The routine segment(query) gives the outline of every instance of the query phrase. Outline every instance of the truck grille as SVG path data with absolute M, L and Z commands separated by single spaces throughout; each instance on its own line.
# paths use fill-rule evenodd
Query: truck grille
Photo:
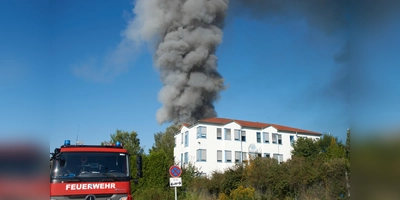
M 84 198 L 88 195 L 71 195 L 69 196 L 65 196 L 69 199 L 86 199 Z M 101 194 L 97 195 L 93 195 L 97 198 L 110 198 L 114 195 L 110 194 Z

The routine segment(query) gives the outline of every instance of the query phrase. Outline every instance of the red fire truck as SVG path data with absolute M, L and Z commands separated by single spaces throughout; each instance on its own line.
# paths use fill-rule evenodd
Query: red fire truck
M 132 200 L 130 189 L 130 180 L 131 182 L 129 155 L 128 151 L 118 142 L 114 145 L 101 146 L 87 145 L 70 145 L 70 141 L 66 140 L 63 146 L 55 149 L 50 159 L 50 200 L 68 200 L 72 199 L 77 200 Z M 141 165 L 141 156 L 139 160 Z

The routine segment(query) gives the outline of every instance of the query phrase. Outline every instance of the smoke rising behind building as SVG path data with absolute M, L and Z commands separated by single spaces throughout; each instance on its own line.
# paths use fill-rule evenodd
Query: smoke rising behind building
M 203 0 L 137 0 L 133 11 L 135 15 L 124 33 L 125 39 L 139 45 L 145 42 L 154 48 L 154 63 L 159 71 L 163 86 L 159 93 L 159 100 L 162 104 L 156 115 L 158 123 L 172 122 L 179 123 L 189 123 L 201 118 L 218 116 L 213 106 L 221 92 L 225 89 L 223 76 L 218 71 L 218 59 L 215 54 L 218 45 L 222 43 L 223 33 L 223 25 L 228 8 L 234 10 L 228 18 L 234 18 L 238 16 L 246 16 L 267 23 L 278 23 L 290 21 L 300 21 L 305 22 L 308 28 L 328 37 L 340 35 L 343 45 L 332 57 L 337 66 L 336 74 L 332 74 L 332 81 L 321 93 L 322 95 L 336 93 L 348 100 L 350 71 L 348 62 L 350 58 L 350 23 L 353 16 L 350 16 L 352 6 L 358 6 L 357 2 L 352 4 L 345 0 L 308 0 L 300 1 L 278 0 L 238 0 L 234 1 L 222 0 L 209 1 Z M 362 6 L 357 10 L 360 14 L 362 10 L 383 10 Z
M 184 123 L 189 123 L 201 118 L 208 117 L 215 117 L 216 114 L 213 103 L 218 99 L 220 93 L 224 88 L 224 80 L 217 70 L 217 58 L 215 54 L 217 46 L 222 42 L 222 25 L 225 17 L 225 13 L 228 8 L 228 0 L 216 0 L 212 1 L 202 0 L 189 0 L 185 1 L 179 0 L 166 1 L 160 0 L 140 0 L 136 2 L 135 12 L 137 16 L 125 33 L 135 40 L 142 39 L 151 43 L 155 43 L 156 47 L 154 58 L 155 65 L 159 69 L 161 80 L 163 87 L 159 93 L 159 100 L 163 105 L 157 112 L 157 121 L 161 124 L 165 122 Z
M 163 105 L 157 112 L 157 121 L 161 124 L 165 122 L 189 123 L 202 118 L 217 116 L 213 103 L 219 98 L 220 92 L 224 90 L 224 80 L 217 70 L 217 58 L 215 54 L 217 46 L 222 42 L 224 19 L 228 8 L 229 0 L 208 1 L 204 0 L 175 0 L 171 1 L 155 0 L 137 0 L 134 11 L 136 16 L 125 33 L 135 40 L 143 40 L 152 43 L 156 46 L 154 61 L 159 70 L 163 87 L 159 93 L 159 100 Z M 284 1 L 241 0 L 233 3 L 234 9 L 239 9 L 239 13 L 248 15 L 263 20 L 288 20 L 300 18 L 304 18 L 310 26 L 322 30 L 326 35 L 342 30 L 348 25 L 345 17 L 346 1 L 342 0 L 338 1 L 330 0 L 319 1 L 311 0 L 298 2 Z M 343 51 L 334 56 L 335 60 L 342 63 L 348 58 L 347 51 Z

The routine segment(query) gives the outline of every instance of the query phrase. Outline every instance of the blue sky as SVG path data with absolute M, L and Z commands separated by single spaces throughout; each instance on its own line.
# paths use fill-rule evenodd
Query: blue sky
M 122 40 L 121 34 L 126 28 L 129 20 L 135 17 L 132 11 L 134 4 L 131 0 L 109 1 L 14 1 L 2 2 L 0 8 L 0 23 L 2 27 L 0 33 L 0 134 L 6 138 L 17 135 L 26 136 L 35 136 L 48 140 L 51 150 L 61 145 L 66 138 L 74 142 L 77 136 L 86 144 L 96 144 L 109 139 L 116 129 L 138 132 L 142 145 L 147 149 L 153 145 L 153 134 L 165 130 L 170 124 L 158 125 L 155 115 L 161 104 L 158 100 L 158 93 L 162 86 L 158 72 L 153 63 L 153 49 L 145 47 L 121 58 L 122 63 L 118 69 L 107 67 L 108 60 Z M 399 85 L 396 77 L 398 73 L 399 27 L 394 19 L 395 15 L 383 19 L 379 26 L 355 23 L 354 29 L 327 34 L 311 26 L 306 19 L 279 20 L 273 21 L 236 13 L 237 9 L 230 8 L 225 22 L 223 42 L 217 49 L 218 70 L 224 79 L 227 89 L 221 93 L 215 107 L 219 117 L 280 124 L 335 135 L 344 142 L 347 128 L 376 127 L 395 124 L 399 118 Z M 349 39 L 355 56 L 350 65 L 335 62 L 334 57 Z M 76 68 L 83 65 L 93 67 L 99 66 L 105 71 L 91 76 L 76 75 Z

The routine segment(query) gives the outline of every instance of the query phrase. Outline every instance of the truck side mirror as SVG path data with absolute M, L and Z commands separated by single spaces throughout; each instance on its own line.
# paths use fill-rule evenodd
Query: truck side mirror
M 143 177 L 142 166 L 142 157 L 141 155 L 137 155 L 136 159 L 137 169 L 137 176 L 138 178 L 142 178 Z

